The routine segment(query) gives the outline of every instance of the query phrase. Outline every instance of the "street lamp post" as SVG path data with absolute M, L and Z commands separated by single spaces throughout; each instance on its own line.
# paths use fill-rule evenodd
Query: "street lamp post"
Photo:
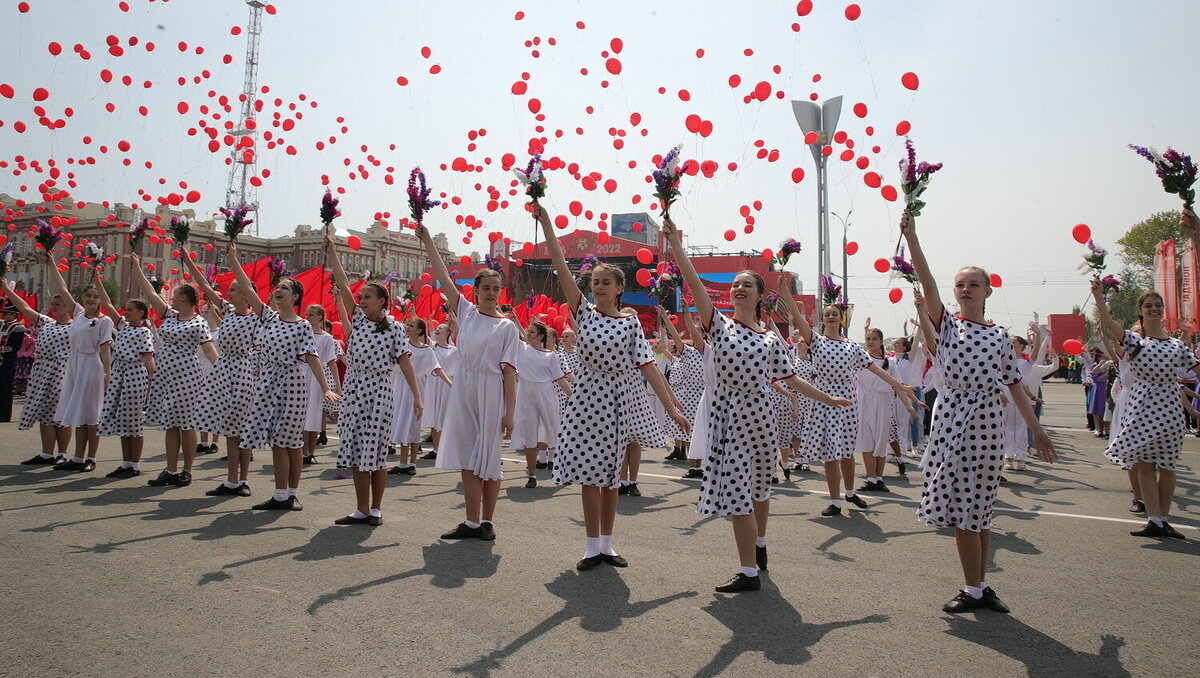
M 831 212 L 832 216 L 838 218 L 843 230 L 842 253 L 842 268 L 843 294 L 847 299 L 849 298 L 848 275 L 848 253 L 847 249 L 848 243 L 848 232 L 849 220 L 853 210 L 850 210 L 844 219 L 836 213 Z
M 842 97 L 838 96 L 827 100 L 821 105 L 811 101 L 792 100 L 792 106 L 796 121 L 804 134 L 816 133 L 816 139 L 808 146 L 813 156 L 817 171 L 818 197 L 818 277 L 831 273 L 829 223 L 829 210 L 827 188 L 827 156 L 822 152 L 834 135 L 840 115 Z

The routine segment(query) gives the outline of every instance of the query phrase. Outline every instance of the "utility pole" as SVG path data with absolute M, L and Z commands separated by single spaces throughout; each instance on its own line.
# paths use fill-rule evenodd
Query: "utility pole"
M 831 273 L 831 247 L 829 229 L 829 207 L 827 185 L 827 157 L 822 150 L 828 146 L 836 130 L 842 103 L 842 96 L 837 96 L 826 101 L 821 105 L 811 101 L 792 100 L 793 112 L 800 128 L 805 135 L 815 133 L 815 139 L 808 145 L 817 168 L 818 204 L 818 275 L 817 294 L 820 295 L 820 277 Z M 845 280 L 843 280 L 843 290 L 845 290 Z
M 231 165 L 227 188 L 226 207 L 230 209 L 247 206 L 256 213 L 259 206 L 256 187 L 249 181 L 257 175 L 256 163 L 257 151 L 256 143 L 258 136 L 255 116 L 259 111 L 259 101 L 257 97 L 257 78 L 262 12 L 267 3 L 263 0 L 245 0 L 250 12 L 247 30 L 247 45 L 244 84 L 238 126 L 229 133 L 236 139 L 231 152 Z M 260 218 L 255 218 L 251 228 L 254 235 L 259 235 Z

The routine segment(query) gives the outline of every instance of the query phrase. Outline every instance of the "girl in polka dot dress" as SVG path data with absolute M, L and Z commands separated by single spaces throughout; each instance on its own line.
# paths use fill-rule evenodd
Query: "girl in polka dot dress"
M 510 443 L 511 449 L 524 451 L 527 465 L 526 489 L 537 487 L 536 472 L 540 442 L 544 442 L 548 451 L 557 449 L 561 417 L 558 398 L 559 387 L 569 397 L 572 391 L 564 373 L 558 354 L 545 346 L 550 329 L 543 323 L 532 319 L 524 331 L 524 343 L 517 355 L 518 361 L 516 366 L 519 373 L 518 398 L 515 413 L 515 426 Z
M 1120 420 L 1114 422 L 1121 428 L 1111 439 L 1105 455 L 1109 460 L 1125 469 L 1134 469 L 1148 521 L 1141 529 L 1130 532 L 1135 536 L 1184 538 L 1168 521 L 1176 483 L 1176 470 L 1186 430 L 1178 381 L 1181 370 L 1200 375 L 1200 364 L 1180 340 L 1168 337 L 1163 328 L 1164 305 L 1162 297 L 1156 292 L 1143 293 L 1136 302 L 1142 334 L 1127 330 L 1109 312 L 1101 283 L 1093 279 L 1092 288 L 1104 333 L 1115 342 L 1119 341 L 1126 360 L 1130 381 L 1124 400 Z
M 122 465 L 105 476 L 112 478 L 128 478 L 140 475 L 140 460 L 143 449 L 143 428 L 150 379 L 155 371 L 153 331 L 148 320 L 149 306 L 143 299 L 130 299 L 124 306 L 124 318 L 119 314 L 106 293 L 102 278 L 96 288 L 101 298 L 102 307 L 109 318 L 117 321 L 117 332 L 112 348 L 112 370 L 102 402 L 99 427 L 99 436 L 119 436 L 122 450 Z
M 804 433 L 812 417 L 814 401 L 802 395 L 796 398 L 797 416 L 794 421 L 791 433 L 792 439 L 793 458 L 792 471 L 806 472 L 811 470 L 808 451 L 801 446 L 805 437 Z M 815 376 L 815 370 L 809 355 L 809 346 L 798 331 L 792 331 L 792 352 L 793 368 L 800 379 L 813 383 Z
M 147 484 L 154 487 L 171 486 L 182 487 L 190 485 L 197 444 L 197 410 L 204 385 L 197 347 L 211 364 L 218 359 L 206 321 L 199 313 L 199 296 L 194 286 L 184 283 L 172 288 L 170 305 L 158 294 L 143 272 L 140 257 L 134 253 L 131 257 L 132 276 L 147 301 L 162 320 L 158 335 L 156 370 L 149 397 L 147 421 L 164 428 L 167 468 Z M 179 457 L 182 449 L 183 469 L 179 470 Z
M 682 407 L 681 412 L 693 426 L 704 388 L 703 357 L 695 348 L 686 344 L 672 322 L 666 310 L 659 306 L 658 311 L 662 325 L 671 342 L 670 363 L 667 379 L 673 393 Z M 668 418 L 665 423 L 665 435 L 676 440 L 676 450 L 668 459 L 686 460 L 691 436 L 690 431 L 686 431 L 672 420 Z
M 253 290 L 246 289 L 236 280 L 232 282 L 225 299 L 213 288 L 183 246 L 181 250 L 181 257 L 211 308 L 219 309 L 221 317 L 220 330 L 213 333 L 219 356 L 207 378 L 200 399 L 196 422 L 199 430 L 226 437 L 227 480 L 205 494 L 209 496 L 251 496 L 248 477 L 253 450 L 241 448 L 240 436 L 245 426 L 248 410 L 256 388 L 258 364 L 253 349 L 258 333 L 261 318 L 250 309 L 250 296 L 256 296 Z
M 604 263 L 591 268 L 590 289 L 594 301 L 587 301 L 574 279 L 544 208 L 534 204 L 533 217 L 541 224 L 556 272 L 577 332 L 577 352 L 581 367 L 563 421 L 553 479 L 556 484 L 580 484 L 586 539 L 585 555 L 575 566 L 580 570 L 590 570 L 603 563 L 622 568 L 629 564 L 614 550 L 612 542 L 617 503 L 617 488 L 622 465 L 632 446 L 636 444 L 647 423 L 634 420 L 641 412 L 649 413 L 644 389 L 639 382 L 635 388 L 628 387 L 632 377 L 646 377 L 671 419 L 686 431 L 690 424 L 673 405 L 669 387 L 657 366 L 636 315 L 619 313 L 625 278 L 621 269 Z
M 469 301 L 458 291 L 432 238 L 425 227 L 417 226 L 416 233 L 425 246 L 430 263 L 450 308 L 454 309 L 459 329 L 458 341 L 459 373 L 450 397 L 436 467 L 460 471 L 465 501 L 466 520 L 444 535 L 445 539 L 477 538 L 490 541 L 495 539 L 494 512 L 502 478 L 501 461 L 501 440 L 512 433 L 517 389 L 516 352 L 520 344 L 518 325 L 500 314 L 497 302 L 504 283 L 500 273 L 489 268 L 479 272 L 474 281 L 477 304 Z
M 332 269 L 339 298 L 339 312 L 348 341 L 345 359 L 347 364 L 338 424 L 340 446 L 337 467 L 352 469 L 357 506 L 353 514 L 334 520 L 336 524 L 382 524 L 381 502 L 387 483 L 387 458 L 393 410 L 392 370 L 396 365 L 412 396 L 414 412 L 419 416 L 423 409 L 422 397 L 409 356 L 410 352 L 402 325 L 393 321 L 388 315 L 390 300 L 386 288 L 377 283 L 364 283 L 356 302 L 331 237 L 325 236 L 327 258 Z M 346 309 L 353 309 L 350 321 L 346 323 Z
M 392 444 L 399 446 L 399 464 L 387 472 L 390 474 L 416 475 L 416 463 L 421 447 L 421 414 L 415 413 L 412 393 L 404 379 L 394 370 L 394 381 L 392 429 L 390 439 Z M 434 348 L 429 344 L 425 321 L 417 318 L 410 318 L 403 323 L 410 353 L 409 359 L 416 377 L 418 388 L 424 393 L 430 380 L 440 380 L 448 387 L 451 382 L 438 362 Z
M 340 397 L 330 389 L 314 345 L 312 327 L 297 314 L 303 295 L 303 286 L 291 277 L 281 277 L 270 294 L 270 305 L 265 305 L 255 293 L 249 295 L 250 310 L 261 320 L 254 348 L 260 360 L 255 394 L 247 411 L 246 424 L 240 436 L 241 448 L 252 450 L 271 447 L 275 486 L 274 497 L 254 506 L 254 510 L 303 510 L 297 496 L 303 465 L 303 428 L 307 405 L 306 371 L 317 380 L 326 401 L 337 401 Z M 254 286 L 239 262 L 236 245 L 231 242 L 227 247 L 227 261 L 243 289 L 254 291 Z
M 759 572 L 767 568 L 766 532 L 770 493 L 770 481 L 776 461 L 776 416 L 768 404 L 768 388 L 771 382 L 782 381 L 792 389 L 836 408 L 852 405 L 848 399 L 832 397 L 795 377 L 785 343 L 776 335 L 759 328 L 766 289 L 762 276 L 747 270 L 736 275 L 729 292 L 734 311 L 732 319 L 717 313 L 704 285 L 683 248 L 680 234 L 669 217 L 665 216 L 662 231 L 675 256 L 681 273 L 691 290 L 712 359 L 714 380 L 706 383 L 706 459 L 697 512 L 702 515 L 730 516 L 741 567 L 736 575 L 715 590 L 730 593 L 760 589 Z
M 39 428 L 42 452 L 20 463 L 24 465 L 48 465 L 67 460 L 66 450 L 71 438 L 72 428 L 61 426 L 55 416 L 63 377 L 69 357 L 70 343 L 68 331 L 71 321 L 70 308 L 60 296 L 52 296 L 46 314 L 40 314 L 10 288 L 10 282 L 0 277 L 0 287 L 11 302 L 33 326 L 36 332 L 35 356 L 25 393 L 25 402 L 17 429 L 26 431 L 37 424 Z
M 966 587 L 942 609 L 953 614 L 983 607 L 1005 613 L 1009 610 L 985 581 L 994 503 L 1003 461 L 1003 408 L 999 383 L 1007 385 L 1008 397 L 1016 401 L 1023 418 L 1034 433 L 1035 446 L 1048 463 L 1056 460 L 1054 447 L 1035 416 L 1016 369 L 1016 357 L 1006 330 L 985 322 L 985 302 L 992 292 L 988 274 L 978 267 L 961 268 L 954 278 L 954 297 L 959 306 L 959 316 L 951 315 L 944 306 L 919 241 L 912 217 L 906 210 L 900 224 L 920 280 L 927 315 L 937 333 L 936 354 L 943 371 L 928 444 L 921 462 L 924 484 L 917 520 L 935 527 L 953 527 Z

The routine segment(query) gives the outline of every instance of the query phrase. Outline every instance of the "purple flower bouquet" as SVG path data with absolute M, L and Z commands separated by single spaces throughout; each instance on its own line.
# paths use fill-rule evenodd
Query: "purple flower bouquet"
M 407 189 L 409 206 L 411 211 L 412 220 L 419 225 L 423 224 L 423 217 L 427 212 L 440 205 L 441 201 L 428 199 L 431 191 L 426 185 L 425 176 L 419 167 L 411 171 Z
M 292 275 L 292 272 L 288 269 L 286 261 L 280 257 L 272 255 L 268 261 L 267 265 L 269 272 L 270 286 L 273 288 L 277 286 L 281 279 Z
M 844 311 L 848 308 L 848 304 L 842 295 L 842 286 L 835 283 L 831 275 L 827 274 L 821 276 L 821 286 L 822 298 L 824 305 L 836 305 Z
M 902 245 L 898 254 L 892 257 L 892 263 L 891 270 L 893 274 L 903 279 L 916 288 L 919 282 L 915 266 L 905 258 L 905 252 Z
M 180 246 L 184 245 L 188 241 L 190 234 L 190 223 L 187 219 L 183 219 L 176 217 L 171 217 L 169 224 L 169 229 L 176 244 Z
M 773 259 L 781 269 L 787 264 L 792 255 L 800 252 L 802 247 L 800 242 L 793 238 L 789 238 L 781 244 Z
M 49 254 L 60 241 L 63 240 L 63 229 L 56 229 L 43 220 L 38 220 L 38 227 L 33 238 L 37 244 Z
M 150 222 L 149 218 L 143 218 L 140 223 L 130 226 L 129 240 L 131 252 L 135 254 L 139 253 L 140 244 L 146 235 L 147 231 L 151 230 Z
M 1107 251 L 1097 245 L 1090 238 L 1086 244 L 1090 253 L 1084 257 L 1084 263 L 1080 266 L 1080 270 L 1085 272 L 1089 270 L 1095 275 L 1099 275 L 1105 272 Z
M 902 177 L 902 189 L 905 195 L 906 207 L 913 217 L 919 216 L 921 211 L 927 204 L 919 198 L 928 187 L 931 175 L 942 168 L 942 163 L 932 164 L 923 161 L 918 163 L 916 159 L 915 150 L 911 140 L 906 137 L 907 156 L 898 163 Z
M 224 215 L 225 219 L 224 231 L 227 237 L 231 241 L 236 241 L 238 237 L 244 230 L 248 226 L 253 223 L 253 219 L 247 219 L 251 209 L 249 206 L 245 205 L 230 209 L 225 207 L 219 208 L 219 212 Z
M 7 241 L 0 250 L 0 277 L 6 276 L 14 254 L 14 247 L 12 241 Z
M 545 196 L 547 184 L 544 174 L 541 155 L 536 153 L 528 162 L 526 169 L 512 168 L 520 183 L 526 188 L 526 194 L 534 204 L 538 204 L 540 199 Z
M 682 175 L 688 171 L 689 167 L 685 162 L 681 167 L 679 156 L 682 150 L 682 143 L 669 151 L 660 161 L 652 172 L 652 176 L 656 187 L 654 197 L 659 200 L 662 209 L 661 214 L 664 218 L 669 217 L 669 209 L 671 205 L 680 194 L 679 183 Z
M 1114 276 L 1109 274 L 1101 278 L 1102 290 L 1103 294 L 1107 295 L 1111 292 L 1115 293 L 1120 291 L 1121 282 Z
M 1195 191 L 1193 187 L 1197 178 L 1197 168 L 1190 157 L 1168 147 L 1167 151 L 1161 155 L 1153 148 L 1141 147 L 1131 144 L 1129 147 L 1152 163 L 1165 191 L 1171 194 L 1177 195 L 1182 198 L 1187 208 L 1193 208 L 1195 201 Z
M 338 210 L 339 199 L 334 198 L 331 191 L 327 189 L 323 196 L 319 213 L 320 219 L 325 226 L 329 226 L 340 214 Z
M 682 284 L 682 278 L 677 265 L 673 262 L 668 262 L 661 276 L 651 278 L 649 293 L 660 305 L 665 307 L 668 301 L 673 300 L 676 292 Z

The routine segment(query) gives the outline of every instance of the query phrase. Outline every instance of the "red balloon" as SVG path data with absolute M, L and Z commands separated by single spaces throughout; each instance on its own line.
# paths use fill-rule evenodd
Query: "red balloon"
M 472 264 L 472 258 L 468 255 L 462 255 L 460 258 L 460 265 L 464 266 L 468 266 Z
M 896 129 L 896 134 L 900 136 L 908 134 L 911 129 L 911 124 L 906 120 L 902 120 L 897 124 Z
M 801 0 L 798 4 L 796 10 L 797 14 L 802 17 L 808 15 L 813 10 L 813 4 L 812 0 Z
M 1080 341 L 1073 339 L 1068 339 L 1063 342 L 1063 348 L 1064 352 L 1070 355 L 1078 355 L 1083 352 L 1084 348 Z
M 45 88 L 39 87 L 34 90 L 33 95 L 33 99 L 40 102 L 46 100 L 49 96 L 49 91 Z
M 703 122 L 700 116 L 695 114 L 689 114 L 685 120 L 685 126 L 688 131 L 694 133 L 699 133 Z
M 1002 279 L 1000 275 L 995 273 L 989 275 L 989 280 L 992 287 L 998 288 L 1002 286 Z
M 57 42 L 50 42 L 48 46 L 48 50 L 52 55 L 57 56 L 62 53 L 62 45 Z
M 610 74 L 617 75 L 621 73 L 622 67 L 621 61 L 616 58 L 609 58 L 606 62 L 606 68 Z
M 360 250 L 362 246 L 361 240 L 358 236 L 350 235 L 347 240 L 347 246 L 356 251 Z
M 186 201 L 190 203 L 194 203 L 199 201 L 201 197 L 201 193 L 196 190 L 192 190 L 187 193 L 186 197 Z
M 637 270 L 635 277 L 638 283 L 642 286 L 649 286 L 652 275 L 650 269 L 641 268 Z
M 865 118 L 868 113 L 868 108 L 865 104 L 860 102 L 853 105 L 853 111 L 856 116 L 860 118 Z
M 857 20 L 861 15 L 861 7 L 856 4 L 850 4 L 845 8 L 844 13 L 846 19 L 853 21 Z M 916 89 L 914 87 L 909 89 Z
M 767 261 L 771 261 L 774 257 L 774 253 L 772 249 L 767 248 L 762 251 L 762 258 Z
M 803 179 L 805 175 L 803 168 L 797 167 L 791 171 L 791 177 L 794 183 L 800 183 Z
M 879 258 L 875 260 L 874 265 L 875 270 L 881 273 L 887 273 L 891 268 L 891 264 L 888 259 L 884 258 Z
M 919 78 L 914 72 L 905 72 L 901 78 L 901 82 L 904 87 L 910 90 L 917 90 L 919 85 Z
M 724 234 L 724 238 L 728 241 L 733 241 L 736 236 L 736 232 L 732 229 L 727 229 Z
M 0 96 L 10 99 L 14 98 L 15 92 L 14 88 L 10 84 L 0 84 Z
M 644 248 L 640 248 L 636 253 L 636 257 L 639 262 L 644 265 L 648 265 L 652 263 L 654 256 L 650 249 Z
M 891 185 L 886 185 L 881 190 L 881 194 L 884 199 L 893 203 L 898 197 L 897 189 Z
M 858 243 L 854 241 L 851 241 L 846 244 L 845 250 L 847 255 L 853 255 L 857 253 L 859 249 Z
M 1081 244 L 1086 244 L 1091 237 L 1090 228 L 1085 224 L 1080 223 L 1074 226 L 1071 233 L 1074 240 Z
M 864 174 L 864 181 L 867 186 L 873 188 L 878 188 L 881 184 L 881 179 L 880 175 L 873 171 L 871 171 Z
M 889 290 L 888 298 L 893 304 L 898 303 L 902 300 L 903 296 L 903 291 L 898 288 L 893 288 Z
M 610 234 L 606 231 L 600 231 L 597 236 L 597 243 L 602 245 L 608 243 L 610 239 Z

